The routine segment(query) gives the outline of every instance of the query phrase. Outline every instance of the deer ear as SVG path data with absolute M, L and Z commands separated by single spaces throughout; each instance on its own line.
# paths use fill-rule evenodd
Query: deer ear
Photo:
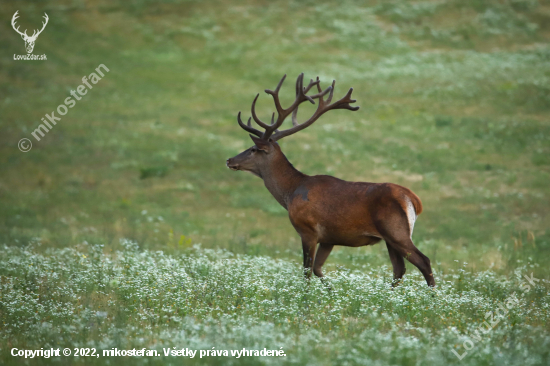
M 270 143 L 267 141 L 263 139 L 256 137 L 252 135 L 249 135 L 256 146 L 259 150 L 264 150 L 262 151 L 268 152 L 270 147 Z

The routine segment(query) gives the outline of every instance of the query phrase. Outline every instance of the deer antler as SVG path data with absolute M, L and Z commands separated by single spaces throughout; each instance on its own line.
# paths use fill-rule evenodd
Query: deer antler
M 274 141 L 276 141 L 282 138 L 293 134 L 308 127 L 316 121 L 320 116 L 329 111 L 335 109 L 347 109 L 353 111 L 357 111 L 360 107 L 356 106 L 354 107 L 349 104 L 357 101 L 350 98 L 354 88 L 350 88 L 347 94 L 339 100 L 331 104 L 333 96 L 335 84 L 334 80 L 332 85 L 323 91 L 322 90 L 319 83 L 317 85 L 319 93 L 311 97 L 319 100 L 317 109 L 311 117 L 306 121 L 300 124 L 299 125 L 296 119 L 298 108 L 293 111 L 292 118 L 293 127 L 289 129 L 280 132 L 272 137 Z M 329 91 L 330 93 L 326 101 L 323 98 Z M 317 77 L 317 82 L 320 80 Z
M 24 36 L 28 38 L 28 36 L 26 33 L 27 29 L 23 34 L 20 30 L 19 32 L 19 27 L 18 25 L 16 29 L 16 19 L 19 18 L 18 11 L 16 11 L 12 18 L 11 23 L 12 27 L 16 32 L 22 36 Z
M 44 25 L 40 31 L 34 30 L 32 35 L 30 36 L 27 35 L 26 30 L 23 33 L 19 31 L 19 27 L 18 25 L 16 29 L 16 19 L 19 18 L 18 11 L 16 11 L 16 12 L 12 18 L 12 19 L 11 23 L 14 30 L 22 36 L 23 36 L 28 39 L 36 39 L 38 36 L 45 28 L 48 23 L 49 19 L 48 15 L 45 12 L 44 19 L 45 17 L 45 22 L 41 23 Z
M 262 132 L 250 126 L 251 119 L 248 120 L 248 125 L 244 125 L 240 118 L 240 111 L 238 118 L 239 125 L 247 131 L 266 140 L 270 139 L 275 141 L 295 133 L 309 126 L 317 120 L 321 115 L 330 110 L 335 109 L 347 109 L 355 111 L 360 108 L 349 106 L 356 101 L 351 99 L 352 87 L 348 92 L 345 97 L 331 104 L 335 84 L 335 80 L 328 88 L 323 91 L 321 87 L 319 78 L 310 81 L 308 87 L 303 87 L 303 79 L 304 75 L 303 73 L 298 76 L 296 84 L 296 98 L 292 105 L 286 109 L 282 108 L 279 98 L 279 91 L 286 77 L 286 73 L 282 78 L 274 91 L 266 89 L 265 92 L 273 97 L 277 113 L 277 120 L 275 120 L 275 113 L 272 114 L 271 125 L 260 120 L 255 113 L 255 106 L 259 93 L 254 100 L 251 109 L 252 117 L 257 124 L 266 131 Z M 299 125 L 296 119 L 299 105 L 307 100 L 314 104 L 314 99 L 319 99 L 318 107 L 313 116 Z M 292 119 L 293 127 L 287 130 L 279 131 L 278 129 L 284 121 L 292 112 Z M 316 85 L 319 93 L 309 96 L 307 94 L 310 89 Z M 324 101 L 323 97 L 330 92 L 328 99 Z
M 251 118 L 248 119 L 248 121 L 247 125 L 244 124 L 241 119 L 241 113 L 239 110 L 238 117 L 238 122 L 241 127 L 248 132 L 254 134 L 259 137 L 262 137 L 263 133 L 260 131 L 256 129 L 251 126 Z
M 39 34 L 43 31 L 48 23 L 49 19 L 48 15 L 45 12 L 45 15 L 43 17 L 45 18 L 45 22 L 42 23 L 43 25 L 42 29 L 39 31 L 35 30 L 32 35 L 31 38 L 37 38 Z

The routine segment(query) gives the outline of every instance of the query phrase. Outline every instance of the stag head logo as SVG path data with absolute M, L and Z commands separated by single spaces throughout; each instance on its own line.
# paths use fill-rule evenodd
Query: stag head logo
M 45 20 L 42 24 L 43 24 L 42 29 L 38 31 L 35 29 L 31 37 L 27 35 L 27 29 L 23 32 L 19 31 L 19 25 L 16 29 L 16 20 L 19 16 L 18 15 L 18 10 L 13 16 L 11 23 L 14 30 L 19 34 L 20 34 L 25 43 L 25 46 L 27 53 L 31 54 L 34 48 L 35 42 L 39 34 L 43 31 L 47 24 L 49 19 L 46 12 L 44 16 Z

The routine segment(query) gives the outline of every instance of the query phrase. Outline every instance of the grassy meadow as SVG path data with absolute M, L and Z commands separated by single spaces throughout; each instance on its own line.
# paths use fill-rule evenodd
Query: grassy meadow
M 355 1 L 201 1 L 169 0 L 5 1 L 0 6 L 0 175 L 0 364 L 101 364 L 123 362 L 158 364 L 435 365 L 548 364 L 550 344 L 549 312 L 550 196 L 550 1 L 543 0 Z M 300 278 L 301 244 L 285 213 L 256 176 L 226 169 L 225 160 L 252 145 L 247 133 L 238 127 L 235 116 L 241 110 L 248 119 L 250 104 L 258 92 L 260 118 L 267 119 L 275 107 L 264 89 L 274 88 L 283 74 L 289 75 L 280 95 L 285 105 L 294 99 L 294 80 L 303 71 L 307 80 L 319 76 L 324 87 L 336 79 L 336 98 L 353 86 L 359 112 L 331 111 L 307 129 L 280 142 L 289 160 L 305 174 L 330 174 L 346 180 L 397 183 L 411 188 L 423 201 L 424 211 L 416 223 L 413 241 L 431 260 L 438 286 L 428 290 L 417 269 L 409 264 L 403 285 L 391 291 L 392 269 L 385 246 L 334 249 L 325 266 L 328 284 L 315 279 L 307 283 Z M 239 358 L 79 358 L 23 359 L 9 355 L 10 348 L 29 349 L 56 347 L 134 348 L 253 349 L 285 349 L 286 357 Z M 39 142 L 31 136 L 43 117 L 56 109 L 101 63 L 110 70 Z M 47 61 L 15 61 L 12 56 L 26 54 L 23 41 L 8 21 L 18 9 L 21 29 L 36 29 L 46 11 L 50 21 L 36 42 L 34 54 L 47 54 Z M 461 361 L 450 350 L 464 353 L 463 342 L 514 292 L 519 300 Z M 23 154 L 16 146 L 21 137 L 32 140 L 32 150 Z M 527 292 L 521 285 L 530 274 L 541 281 Z M 302 120 L 315 110 L 310 105 L 299 108 Z

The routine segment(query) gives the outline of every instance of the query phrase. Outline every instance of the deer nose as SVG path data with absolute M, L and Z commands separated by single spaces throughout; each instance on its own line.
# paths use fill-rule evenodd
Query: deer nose
M 231 159 L 229 159 L 226 161 L 226 165 L 229 169 L 234 170 L 238 170 L 239 168 L 239 164 L 233 164 L 231 163 Z

